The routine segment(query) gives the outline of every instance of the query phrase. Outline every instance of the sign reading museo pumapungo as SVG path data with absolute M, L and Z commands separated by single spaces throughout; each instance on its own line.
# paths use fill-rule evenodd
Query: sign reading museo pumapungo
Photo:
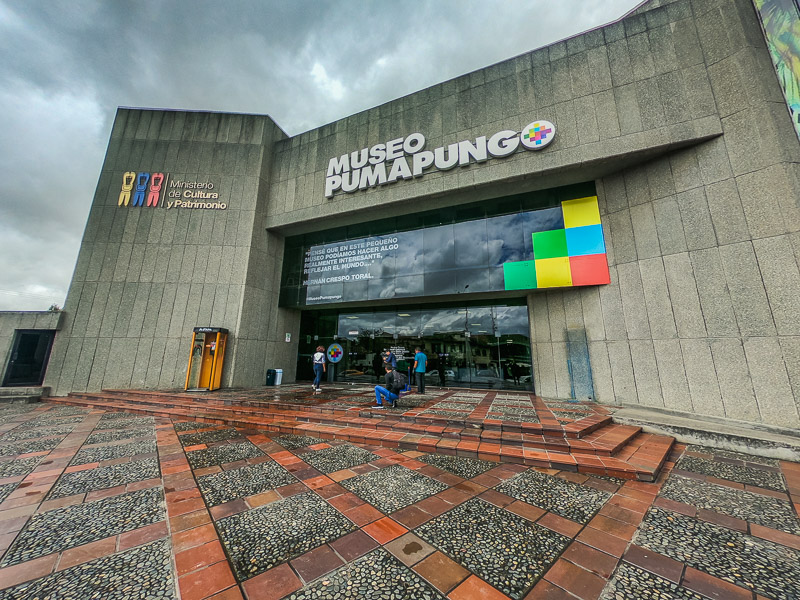
M 426 139 L 422 133 L 413 133 L 406 137 L 392 140 L 330 159 L 325 181 L 325 197 L 330 198 L 339 190 L 349 193 L 402 180 L 423 177 L 428 170 L 446 171 L 457 166 L 465 166 L 473 162 L 482 163 L 491 158 L 505 157 L 517 152 L 520 147 L 530 150 L 540 150 L 552 141 L 555 135 L 555 126 L 549 121 L 533 121 L 521 131 L 506 130 L 500 131 L 489 137 L 480 136 L 473 140 L 466 140 L 440 147 L 433 150 L 425 150 Z
M 176 178 L 172 180 L 169 173 L 155 172 L 140 172 L 128 171 L 123 174 L 117 206 L 147 207 L 173 209 L 173 208 L 227 210 L 227 204 L 220 201 L 219 194 L 214 183 L 210 181 L 184 180 Z

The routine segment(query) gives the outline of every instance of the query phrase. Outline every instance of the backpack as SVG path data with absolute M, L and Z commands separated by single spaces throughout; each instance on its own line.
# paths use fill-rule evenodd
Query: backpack
M 394 387 L 398 392 L 404 390 L 407 384 L 407 380 L 406 376 L 401 373 L 397 371 L 393 371 L 394 376 L 393 377 L 393 383 Z

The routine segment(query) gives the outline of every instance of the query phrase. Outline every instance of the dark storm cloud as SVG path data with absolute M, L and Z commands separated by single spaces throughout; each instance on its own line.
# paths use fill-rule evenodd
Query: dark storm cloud
M 292 135 L 616 19 L 636 4 L 636 0 L 503 1 L 423 0 L 387 2 L 359 0 L 335 1 L 105 1 L 0 0 L 0 211 L 0 309 L 41 309 L 53 302 L 63 303 L 117 105 L 265 113 Z

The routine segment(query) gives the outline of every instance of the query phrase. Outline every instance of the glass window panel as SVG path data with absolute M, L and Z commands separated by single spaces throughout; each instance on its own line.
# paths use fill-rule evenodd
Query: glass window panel
M 398 336 L 407 337 L 419 337 L 420 333 L 420 316 L 419 311 L 411 310 L 408 311 L 398 310 L 396 314 L 396 332 Z
M 456 289 L 456 276 L 455 271 L 446 271 L 442 272 L 426 273 L 424 276 L 424 294 L 429 296 L 457 293 L 465 291 Z
M 343 287 L 343 301 L 359 301 L 369 297 L 369 281 L 365 280 L 363 281 L 347 282 Z
M 486 267 L 489 263 L 489 256 L 487 238 L 487 220 L 482 220 L 459 223 L 454 226 L 455 258 L 455 266 L 460 267 Z
M 340 313 L 338 321 L 338 336 L 341 338 L 355 338 L 361 335 L 365 335 L 369 336 L 373 330 L 374 313 Z
M 421 275 L 398 276 L 395 281 L 395 297 L 407 297 L 422 296 L 424 293 L 424 276 L 420 274 Z
M 396 273 L 399 277 L 401 275 L 422 274 L 424 271 L 423 250 L 423 230 L 412 231 L 404 232 L 397 235 L 398 241 L 398 247 L 395 251 L 396 261 Z
M 483 268 L 481 269 L 466 269 L 456 270 L 456 289 L 465 291 L 463 293 L 470 293 L 484 291 L 492 291 L 499 288 L 493 286 L 495 282 L 491 276 L 494 269 Z M 499 289 L 502 289 L 502 280 L 501 280 Z
M 452 225 L 441 226 L 423 230 L 424 266 L 424 271 L 426 275 L 433 272 L 451 269 L 455 267 L 455 248 L 454 229 Z
M 395 297 L 395 279 L 384 278 L 382 279 L 375 279 L 369 280 L 368 287 L 368 298 L 372 300 L 379 299 L 389 299 Z
M 490 266 L 497 266 L 507 262 L 526 260 L 526 252 L 524 239 L 524 218 L 520 213 L 498 217 L 494 217 L 487 220 L 487 246 L 488 262 Z

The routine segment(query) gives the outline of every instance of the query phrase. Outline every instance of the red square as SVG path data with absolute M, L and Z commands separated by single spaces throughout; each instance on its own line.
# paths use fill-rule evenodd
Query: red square
M 599 254 L 569 257 L 573 286 L 597 285 L 610 283 L 610 278 L 607 260 L 607 256 L 605 253 Z

